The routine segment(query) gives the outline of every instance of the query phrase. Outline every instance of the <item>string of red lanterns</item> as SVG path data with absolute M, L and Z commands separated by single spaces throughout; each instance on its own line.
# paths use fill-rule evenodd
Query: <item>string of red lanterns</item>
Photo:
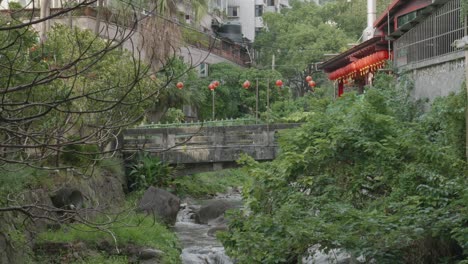
M 330 80 L 336 80 L 347 79 L 351 77 L 362 76 L 370 72 L 373 72 L 380 68 L 384 66 L 385 62 L 389 57 L 388 51 L 379 51 L 367 56 L 362 58 L 330 73 L 328 76 Z
M 209 84 L 208 87 L 211 91 L 214 91 L 220 84 L 220 82 L 216 80 Z M 313 81 L 311 76 L 307 76 L 306 79 L 307 82 L 310 87 L 315 87 L 316 85 L 317 84 Z M 251 85 L 250 81 L 246 80 L 243 84 L 243 88 L 248 89 L 249 89 Z M 277 87 L 282 87 L 283 85 L 283 81 L 279 79 L 279 80 L 276 81 L 275 84 Z M 178 82 L 175 86 L 179 89 L 183 89 L 184 85 L 184 83 L 182 82 Z

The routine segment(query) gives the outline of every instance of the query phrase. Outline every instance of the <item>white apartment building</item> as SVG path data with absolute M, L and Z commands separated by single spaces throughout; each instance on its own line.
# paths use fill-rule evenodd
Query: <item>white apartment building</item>
M 15 2 L 19 3 L 23 7 L 27 9 L 40 8 L 41 4 L 44 0 L 2 0 L 0 4 L 0 10 L 7 9 L 8 9 L 9 3 L 11 2 Z M 49 0 L 50 8 L 62 8 L 67 5 L 67 2 L 71 2 L 75 4 L 76 4 L 76 1 L 72 0 Z M 106 5 L 112 1 L 110 0 L 104 0 L 102 4 Z M 97 5 L 94 2 L 92 6 L 93 6 Z
M 256 33 L 260 31 L 264 26 L 262 17 L 263 13 L 268 12 L 280 12 L 282 8 L 286 8 L 289 7 L 289 0 L 228 0 L 227 15 L 227 21 L 232 23 L 233 22 L 241 23 L 243 36 L 251 41 L 254 41 Z

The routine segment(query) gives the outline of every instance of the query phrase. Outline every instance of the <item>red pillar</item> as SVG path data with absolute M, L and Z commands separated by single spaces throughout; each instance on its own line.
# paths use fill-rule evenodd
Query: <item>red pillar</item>
M 343 95 L 344 89 L 344 85 L 342 81 L 339 81 L 338 84 L 338 97 L 341 97 L 342 93 Z

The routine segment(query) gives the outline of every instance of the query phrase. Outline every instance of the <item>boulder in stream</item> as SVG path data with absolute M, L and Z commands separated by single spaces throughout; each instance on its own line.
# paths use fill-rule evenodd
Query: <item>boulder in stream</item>
M 138 211 L 144 211 L 150 213 L 159 218 L 169 225 L 174 225 L 176 221 L 177 216 L 180 206 L 180 199 L 176 196 L 162 189 L 156 188 L 151 186 L 144 194 L 140 201 L 138 205 Z
M 209 221 L 215 219 L 224 214 L 225 211 L 229 209 L 234 207 L 233 205 L 226 201 L 222 200 L 214 200 L 201 207 L 199 211 L 198 212 L 198 220 L 200 224 L 208 224 Z

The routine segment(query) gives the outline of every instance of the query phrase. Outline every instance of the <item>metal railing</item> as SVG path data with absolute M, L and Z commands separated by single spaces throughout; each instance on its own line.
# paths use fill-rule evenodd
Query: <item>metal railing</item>
M 424 21 L 417 25 L 406 33 L 400 38 L 394 42 L 395 54 L 395 63 L 397 67 L 403 66 L 408 64 L 425 60 L 457 51 L 452 45 L 454 41 L 463 37 L 464 33 L 463 23 L 461 19 L 461 13 L 460 0 L 451 0 L 441 7 L 428 17 Z
M 170 123 L 164 123 L 150 124 L 140 125 L 134 128 L 139 128 L 143 129 L 150 128 L 170 128 L 193 127 L 215 127 L 230 126 L 251 125 L 256 124 L 256 119 L 248 118 L 240 118 L 238 119 L 213 120 L 208 121 L 196 122 L 192 122 Z M 262 124 L 264 123 L 258 122 L 257 123 Z

